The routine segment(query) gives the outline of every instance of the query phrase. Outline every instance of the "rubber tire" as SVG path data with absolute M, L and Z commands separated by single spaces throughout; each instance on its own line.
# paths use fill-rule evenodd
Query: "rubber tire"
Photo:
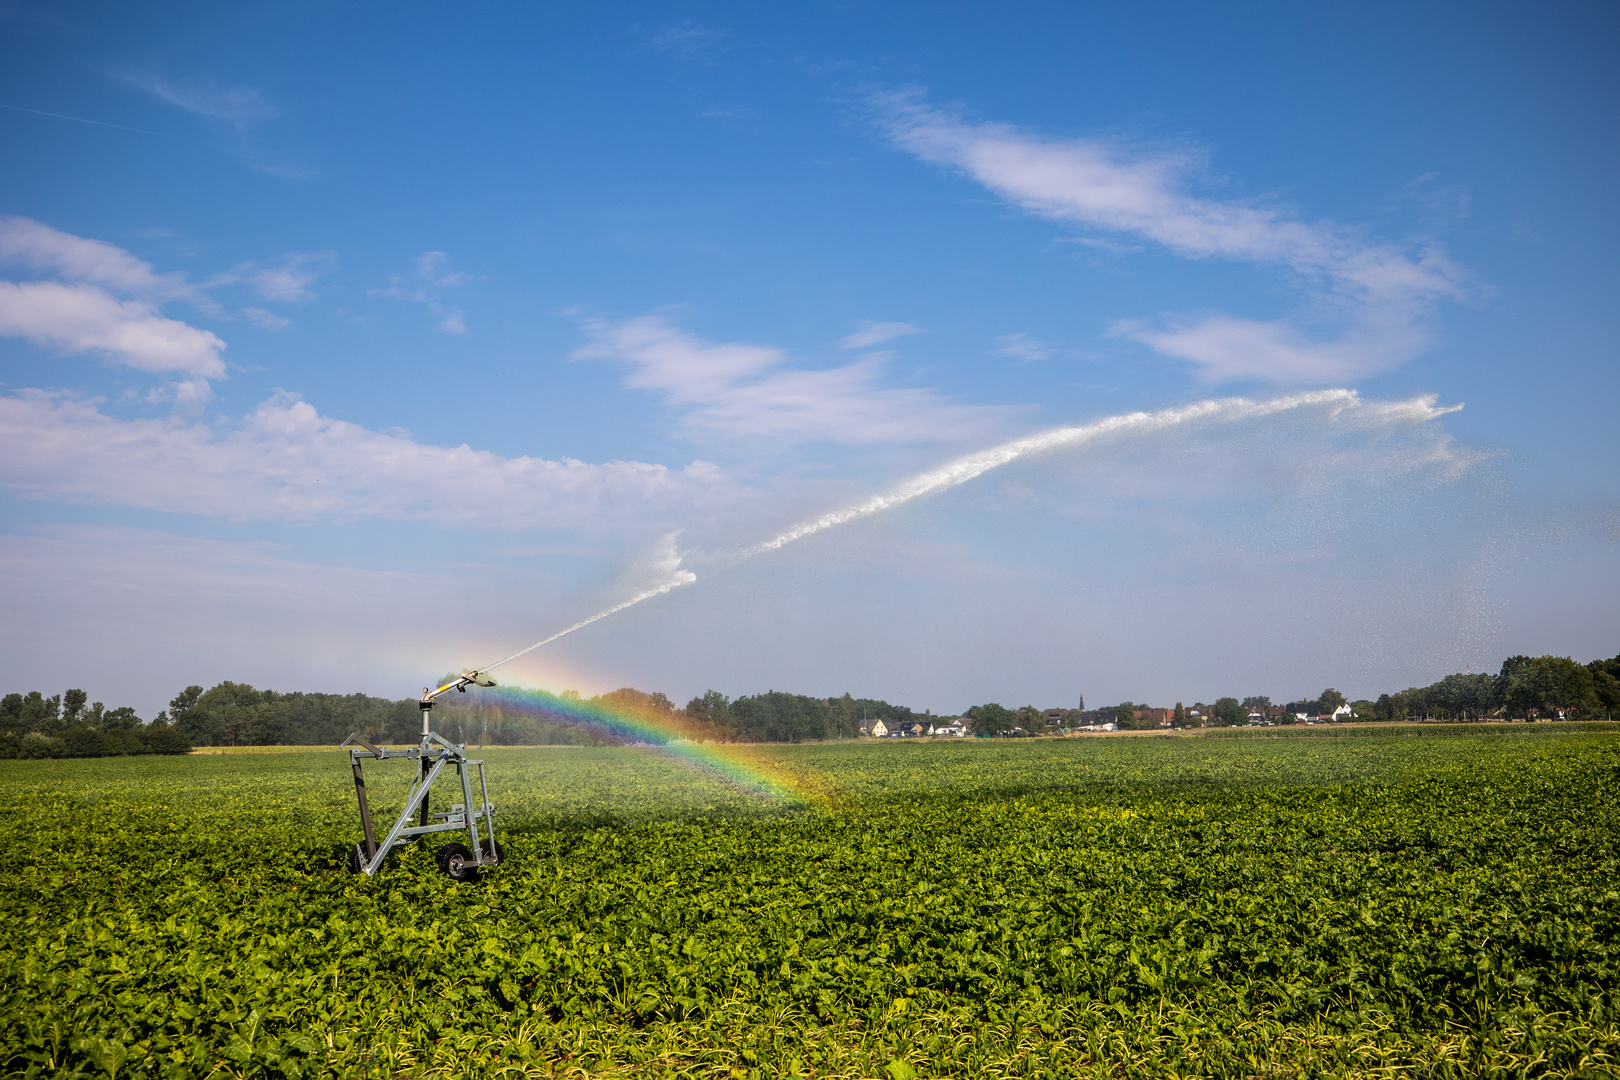
M 444 845 L 435 854 L 436 861 L 442 872 L 457 882 L 473 882 L 478 880 L 479 871 L 471 850 L 465 845 L 458 842 Z
M 362 874 L 366 860 L 363 842 L 358 842 L 347 851 L 347 869 L 350 874 Z
M 481 849 L 486 861 L 485 865 L 499 865 L 505 861 L 504 847 L 496 840 L 481 840 Z M 492 855 L 494 861 L 490 861 Z

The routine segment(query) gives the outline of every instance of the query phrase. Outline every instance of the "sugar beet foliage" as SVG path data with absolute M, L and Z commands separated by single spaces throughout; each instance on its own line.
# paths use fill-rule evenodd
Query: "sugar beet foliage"
M 235 756 L 0 763 L 11 871 L 0 882 L 0 904 L 14 945 L 0 955 L 0 1071 L 17 1075 L 471 1075 L 644 1072 L 650 1075 L 1007 1076 L 1316 1075 L 1397 1071 L 1416 1076 L 1605 1075 L 1620 1051 L 1616 800 L 1620 736 L 1602 730 L 1541 727 L 1434 737 L 1286 738 L 1128 737 L 1062 741 L 844 744 L 758 747 L 751 765 L 807 795 L 787 804 L 649 748 L 489 750 L 492 797 L 501 807 L 508 861 L 471 888 L 439 875 L 428 852 L 409 851 L 375 880 L 349 877 L 339 855 L 356 833 L 343 755 L 318 750 Z M 377 778 L 374 798 L 397 796 L 408 778 Z

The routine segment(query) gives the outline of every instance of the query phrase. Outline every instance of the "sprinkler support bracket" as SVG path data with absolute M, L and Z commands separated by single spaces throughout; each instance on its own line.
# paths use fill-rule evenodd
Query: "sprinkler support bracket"
M 419 703 L 424 731 L 419 745 L 401 751 L 377 746 L 353 733 L 340 746 L 349 751 L 364 840 L 351 855 L 350 869 L 373 877 L 393 849 L 428 834 L 466 830 L 471 841 L 469 852 L 457 862 L 457 868 L 495 866 L 502 857 L 494 832 L 495 807 L 489 799 L 483 760 L 468 759 L 465 746 L 453 743 L 431 730 L 431 711 L 436 697 L 452 689 L 463 690 L 469 684 L 492 687 L 495 682 L 477 671 L 470 671 L 436 690 L 425 689 Z M 384 839 L 377 841 L 361 762 L 365 758 L 380 760 L 403 758 L 420 763 L 404 808 Z M 447 765 L 453 765 L 460 782 L 462 800 L 448 811 L 430 812 L 429 793 Z M 477 767 L 480 799 L 475 802 L 471 771 Z M 462 871 L 447 871 L 460 880 Z M 416 824 L 411 823 L 412 816 L 419 814 Z

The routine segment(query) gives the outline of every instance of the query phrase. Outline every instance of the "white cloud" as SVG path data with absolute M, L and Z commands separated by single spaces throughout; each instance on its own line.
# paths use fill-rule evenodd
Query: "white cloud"
M 1211 379 L 1256 378 L 1287 382 L 1333 381 L 1388 367 L 1399 342 L 1416 340 L 1415 326 L 1436 301 L 1464 297 L 1463 274 L 1437 247 L 1414 250 L 1366 241 L 1352 230 L 1330 222 L 1306 222 L 1277 207 L 1255 202 L 1207 199 L 1189 191 L 1193 156 L 1178 152 L 1148 152 L 1100 139 L 1054 139 L 1028 134 L 1008 125 L 968 121 L 955 112 L 932 107 L 915 94 L 889 94 L 877 100 L 892 141 L 926 161 L 956 167 L 1009 202 L 1036 216 L 1153 241 L 1179 255 L 1281 265 L 1294 273 L 1315 298 L 1357 329 L 1346 341 L 1321 345 L 1309 343 L 1297 321 L 1278 322 L 1263 332 L 1252 322 L 1240 333 L 1237 320 L 1213 320 L 1192 339 L 1186 330 L 1137 334 L 1137 339 L 1200 365 Z
M 83 238 L 57 230 L 35 220 L 13 216 L 0 217 L 0 262 L 58 275 L 72 281 L 91 282 L 150 300 L 187 299 L 211 308 L 213 303 L 178 273 L 159 275 L 149 263 L 107 242 Z
M 261 269 L 255 268 L 250 263 L 246 276 L 256 294 L 267 300 L 287 302 L 306 302 L 315 298 L 315 294 L 310 287 L 318 278 L 332 269 L 336 261 L 334 251 L 307 253 L 296 253 L 283 256 L 277 263 Z
M 97 353 L 148 373 L 179 372 L 202 378 L 221 378 L 226 371 L 219 354 L 226 344 L 214 334 L 163 316 L 145 301 L 120 301 L 95 285 L 52 282 L 17 283 L 0 281 L 0 335 L 25 338 L 39 346 L 70 353 Z
M 1019 332 L 996 337 L 997 347 L 994 351 L 996 355 L 1027 362 L 1044 360 L 1056 355 L 1057 349 L 1050 344 L 1028 337 L 1027 333 Z
M 1138 323 L 1121 323 L 1114 328 L 1115 334 L 1143 342 L 1163 354 L 1198 364 L 1202 376 L 1210 382 L 1253 379 L 1298 383 L 1347 380 L 1393 368 L 1420 354 L 1427 340 L 1423 333 L 1410 325 L 1385 326 L 1381 330 L 1359 329 L 1334 342 L 1309 341 L 1298 329 L 1283 322 L 1265 322 L 1218 315 L 1190 324 L 1155 330 Z
M 280 330 L 289 325 L 289 320 L 264 309 L 256 307 L 250 307 L 242 309 L 242 314 L 254 325 L 264 329 L 273 330 Z
M 207 388 L 204 380 L 224 377 L 225 367 L 220 355 L 226 344 L 213 333 L 162 315 L 155 304 L 164 300 L 183 299 L 208 312 L 217 313 L 220 307 L 202 290 L 178 274 L 158 275 L 150 264 L 113 245 L 68 234 L 31 219 L 0 216 L 0 262 L 58 276 L 66 281 L 0 282 L 0 335 L 23 338 L 41 347 L 69 354 L 89 352 L 142 371 L 157 373 L 177 372 L 190 377 L 188 385 L 170 394 L 177 400 L 196 400 L 198 387 Z M 107 289 L 132 295 L 134 299 L 120 299 Z
M 853 364 L 833 369 L 810 370 L 786 367 L 787 356 L 779 349 L 743 343 L 711 343 L 679 330 L 651 314 L 617 323 L 591 319 L 585 325 L 594 342 L 576 352 L 576 357 L 614 359 L 631 366 L 626 386 L 660 392 L 668 403 L 685 410 L 682 422 L 689 434 L 767 440 L 785 444 L 822 440 L 843 443 L 899 443 L 948 442 L 985 433 L 1010 410 L 953 405 L 934 390 L 884 387 L 882 381 L 883 354 L 873 354 Z
M 924 333 L 921 329 L 911 324 L 902 322 L 886 322 L 880 323 L 865 319 L 858 331 L 840 340 L 840 348 L 848 350 L 865 348 L 900 337 Z
M 206 117 L 242 124 L 279 115 L 280 110 L 269 101 L 260 90 L 248 87 L 232 87 L 209 83 L 182 84 L 156 75 L 131 77 L 133 84 L 172 105 Z
M 268 301 L 298 303 L 312 301 L 317 295 L 311 287 L 318 279 L 335 268 L 337 259 L 334 251 L 287 253 L 265 266 L 252 260 L 210 278 L 203 287 L 211 289 L 236 284 L 244 284 L 256 295 Z M 287 325 L 286 320 L 257 308 L 244 308 L 242 314 L 257 325 L 275 329 Z
M 76 503 L 109 504 L 242 520 L 337 521 L 371 518 L 441 522 L 500 529 L 545 527 L 564 521 L 584 532 L 607 527 L 653 529 L 676 511 L 711 505 L 730 496 L 734 488 L 716 467 L 700 461 L 679 470 L 629 460 L 590 464 L 571 459 L 508 458 L 467 447 L 434 446 L 320 415 L 311 405 L 286 394 L 267 400 L 238 425 L 222 429 L 174 420 L 121 420 L 103 413 L 95 403 L 34 391 L 0 398 L 0 484 L 26 497 Z
M 463 286 L 472 278 L 464 272 L 450 270 L 448 254 L 438 251 L 428 251 L 418 256 L 414 273 L 406 275 L 390 275 L 388 287 L 374 291 L 374 295 L 422 304 L 439 319 L 440 329 L 447 333 L 459 335 L 467 330 L 463 312 L 459 307 L 448 306 L 443 303 L 444 294 L 449 289 Z
M 661 27 L 645 34 L 644 39 L 648 48 L 657 52 L 673 55 L 682 59 L 692 60 L 706 58 L 729 37 L 726 32 L 705 27 L 685 20 Z
M 226 86 L 208 81 L 181 82 L 150 73 L 127 75 L 125 81 L 169 104 L 218 123 L 232 133 L 238 153 L 243 162 L 258 171 L 287 179 L 307 179 L 312 174 L 306 169 L 266 157 L 255 144 L 252 131 L 258 123 L 279 116 L 282 111 L 258 89 L 244 86 Z
M 0 215 L 0 264 L 16 266 L 74 281 L 103 285 L 117 292 L 156 302 L 182 299 L 211 315 L 224 311 L 207 290 L 242 282 L 263 299 L 284 302 L 304 302 L 316 298 L 310 285 L 337 265 L 335 251 L 291 252 L 264 266 L 250 261 L 197 285 L 178 272 L 158 274 L 150 263 L 113 244 L 68 234 L 32 219 Z M 249 309 L 242 312 L 258 322 L 263 309 Z M 147 234 L 167 234 L 168 230 L 147 230 Z

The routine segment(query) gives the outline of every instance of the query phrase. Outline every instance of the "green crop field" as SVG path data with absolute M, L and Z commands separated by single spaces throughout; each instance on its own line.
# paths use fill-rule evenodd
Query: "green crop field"
M 407 850 L 375 880 L 348 876 L 339 852 L 358 832 L 346 756 L 335 750 L 232 756 L 0 762 L 5 868 L 0 884 L 7 948 L 0 955 L 0 1074 L 19 1076 L 826 1076 L 1615 1076 L 1620 1053 L 1620 734 L 1549 726 L 1415 738 L 1131 738 L 755 747 L 754 765 L 811 795 L 795 803 L 737 786 L 654 749 L 489 750 L 489 773 L 508 861 L 473 885 L 440 875 L 427 851 Z M 374 802 L 397 798 L 410 777 L 405 763 L 367 766 Z

